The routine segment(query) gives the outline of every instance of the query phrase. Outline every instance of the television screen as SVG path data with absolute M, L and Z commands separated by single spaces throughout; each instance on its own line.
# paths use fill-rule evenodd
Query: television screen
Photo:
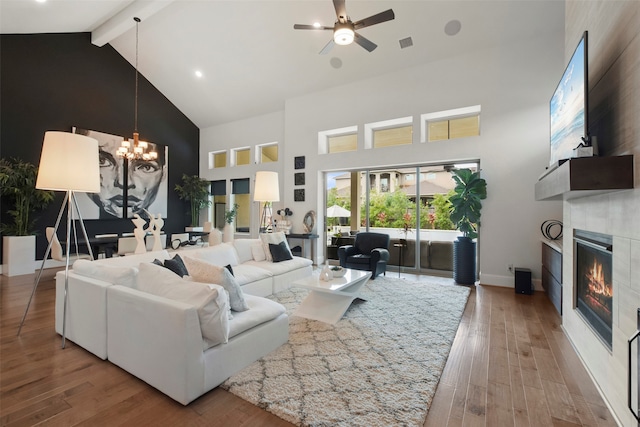
M 550 157 L 549 164 L 553 167 L 573 156 L 573 151 L 582 141 L 582 137 L 587 138 L 587 33 L 586 30 L 567 66 L 561 79 L 550 101 Z

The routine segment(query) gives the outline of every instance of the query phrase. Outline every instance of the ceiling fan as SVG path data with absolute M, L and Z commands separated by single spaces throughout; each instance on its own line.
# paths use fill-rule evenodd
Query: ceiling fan
M 333 30 L 333 38 L 324 47 L 319 54 L 326 54 L 333 48 L 334 44 L 345 45 L 351 44 L 354 41 L 368 51 L 371 52 L 376 49 L 377 45 L 354 31 L 356 30 L 391 20 L 395 18 L 394 11 L 390 9 L 355 22 L 354 23 L 346 13 L 345 0 L 333 0 L 333 2 L 337 17 L 334 27 L 328 27 L 317 24 L 310 25 L 302 24 L 295 24 L 293 29 L 312 30 Z

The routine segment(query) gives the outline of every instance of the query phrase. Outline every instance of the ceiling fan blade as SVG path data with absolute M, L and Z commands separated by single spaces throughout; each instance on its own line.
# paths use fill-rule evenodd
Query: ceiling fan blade
M 371 52 L 377 48 L 377 45 L 369 40 L 362 36 L 357 33 L 354 33 L 354 41 L 368 51 Z
M 360 20 L 354 23 L 354 29 L 356 30 L 373 25 L 392 20 L 396 17 L 392 9 L 387 10 L 366 18 Z
M 327 54 L 331 51 L 335 44 L 333 37 L 323 48 L 319 53 L 319 54 L 323 55 Z
M 333 27 L 319 26 L 318 27 L 313 25 L 301 24 L 294 24 L 294 29 L 303 30 L 331 30 L 335 29 Z
M 333 0 L 333 2 L 337 17 L 339 22 L 344 23 L 348 22 L 347 21 L 347 15 L 346 11 L 345 0 Z

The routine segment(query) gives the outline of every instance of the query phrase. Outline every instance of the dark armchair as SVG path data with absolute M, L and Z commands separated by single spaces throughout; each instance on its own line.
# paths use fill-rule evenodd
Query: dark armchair
M 386 272 L 386 267 L 390 256 L 388 250 L 390 242 L 390 238 L 388 234 L 369 232 L 361 232 L 356 234 L 354 244 L 339 247 L 338 252 L 338 258 L 342 267 L 347 268 L 370 271 L 372 272 L 371 278 L 374 279 L 378 274 Z

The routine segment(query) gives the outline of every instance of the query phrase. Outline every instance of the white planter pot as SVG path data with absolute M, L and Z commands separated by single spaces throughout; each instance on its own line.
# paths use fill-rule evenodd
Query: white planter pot
M 35 249 L 36 243 L 35 236 L 3 236 L 3 263 L 2 274 L 6 276 L 12 276 L 28 274 L 33 274 L 35 270 Z
M 232 242 L 234 239 L 234 233 L 233 226 L 230 224 L 226 223 L 223 230 L 223 242 L 227 243 L 228 242 Z

